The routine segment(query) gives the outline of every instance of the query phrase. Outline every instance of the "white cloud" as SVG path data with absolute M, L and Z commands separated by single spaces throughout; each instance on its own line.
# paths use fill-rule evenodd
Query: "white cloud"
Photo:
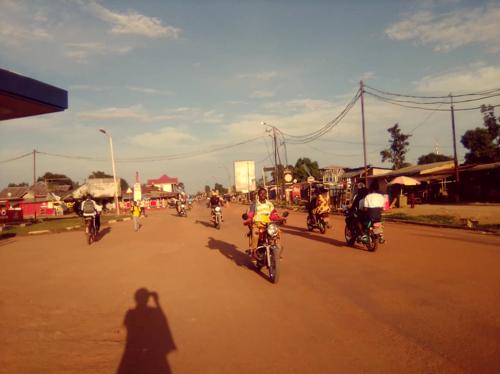
M 79 113 L 78 117 L 85 119 L 98 120 L 126 119 L 132 119 L 142 121 L 146 121 L 150 118 L 141 105 L 134 105 L 136 106 L 124 107 L 113 107 L 105 108 L 97 110 L 91 112 L 87 112 Z
M 494 53 L 500 52 L 500 7 L 496 6 L 473 8 L 442 14 L 434 14 L 429 11 L 421 11 L 390 26 L 385 29 L 385 34 L 390 38 L 394 40 L 413 40 L 418 44 L 432 47 L 434 51 L 445 52 L 473 43 L 480 43 L 486 46 L 488 51 Z
M 416 90 L 423 93 L 437 93 L 444 95 L 451 92 L 458 94 L 485 90 L 498 87 L 500 80 L 500 66 L 473 66 L 444 74 L 427 76 L 416 82 Z
M 155 89 L 151 88 L 143 87 L 131 86 L 127 86 L 127 89 L 134 92 L 156 95 L 173 95 L 173 92 L 169 91 Z
M 161 37 L 173 39 L 178 39 L 181 30 L 172 26 L 167 25 L 163 25 L 161 20 L 155 17 L 149 17 L 136 12 L 130 9 L 127 14 L 114 12 L 97 3 L 94 2 L 89 4 L 89 9 L 99 18 L 104 21 L 111 23 L 113 26 L 110 33 L 119 34 L 128 34 L 139 35 L 151 38 L 159 38 Z
M 189 143 L 197 140 L 193 136 L 186 132 L 181 131 L 176 128 L 170 127 L 165 127 L 156 132 L 148 132 L 136 135 L 129 138 L 128 141 L 130 144 L 142 147 L 167 150 L 175 147 L 179 145 L 179 143 Z
M 65 43 L 66 50 L 64 54 L 67 57 L 75 61 L 80 63 L 84 63 L 88 62 L 90 57 L 96 55 L 118 55 L 125 54 L 131 51 L 133 47 L 127 46 L 111 46 L 98 42 L 89 42 L 85 43 Z
M 275 95 L 274 92 L 268 91 L 264 91 L 259 90 L 252 92 L 249 97 L 252 98 L 267 98 L 272 97 Z
M 262 81 L 269 81 L 277 77 L 278 73 L 275 71 L 267 71 L 265 72 L 244 73 L 241 73 L 236 76 L 240 79 L 246 79 Z
M 100 87 L 82 84 L 75 84 L 77 85 L 72 85 L 68 88 L 71 90 L 75 90 L 90 91 L 99 92 L 104 91 L 110 89 L 105 87 Z

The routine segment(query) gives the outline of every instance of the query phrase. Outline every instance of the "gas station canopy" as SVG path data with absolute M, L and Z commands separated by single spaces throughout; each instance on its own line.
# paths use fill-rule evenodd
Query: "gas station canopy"
M 47 84 L 15 73 L 0 68 L 0 121 L 55 112 L 63 111 L 68 108 L 68 95 L 67 91 Z

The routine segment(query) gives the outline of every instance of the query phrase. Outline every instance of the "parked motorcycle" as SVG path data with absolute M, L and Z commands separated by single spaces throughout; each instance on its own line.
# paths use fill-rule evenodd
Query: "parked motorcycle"
M 212 220 L 216 229 L 220 229 L 221 228 L 222 216 L 222 211 L 220 207 L 218 206 L 216 206 L 216 207 L 212 209 Z
M 86 240 L 89 246 L 92 242 L 95 242 L 97 237 L 97 231 L 95 225 L 95 221 L 94 216 L 84 216 L 85 224 L 85 228 Z
M 369 251 L 373 252 L 377 250 L 379 244 L 386 243 L 383 234 L 383 226 L 382 222 L 368 222 L 365 233 L 361 232 L 360 231 L 357 223 L 359 219 L 358 212 L 349 208 L 345 213 L 346 214 L 345 223 L 345 232 L 344 232 L 346 241 L 349 246 L 353 246 L 357 243 L 360 243 L 366 246 Z
M 280 232 L 278 222 L 270 222 L 259 229 L 259 237 L 256 251 L 255 252 L 255 257 L 257 261 L 255 265 L 257 271 L 260 271 L 263 267 L 267 267 L 270 281 L 275 284 L 278 282 L 280 275 L 280 256 L 282 248 L 279 242 L 280 237 L 279 234 Z M 243 220 L 248 220 L 248 216 L 245 212 L 242 216 Z M 287 217 L 289 212 L 284 212 L 282 216 Z M 249 239 L 252 232 L 248 232 Z M 249 251 L 246 252 L 250 255 Z
M 313 231 L 316 227 L 323 234 L 325 233 L 327 228 L 329 227 L 328 223 L 325 219 L 330 215 L 327 213 L 321 213 L 323 214 L 318 214 L 316 215 L 316 219 L 315 223 L 311 215 L 307 215 L 307 227 L 309 231 Z

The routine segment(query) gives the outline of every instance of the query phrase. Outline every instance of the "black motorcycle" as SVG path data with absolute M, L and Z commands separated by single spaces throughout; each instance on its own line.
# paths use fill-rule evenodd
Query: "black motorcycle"
M 307 227 L 309 231 L 313 231 L 316 227 L 323 235 L 326 231 L 326 230 L 329 226 L 326 220 L 326 218 L 330 215 L 327 213 L 321 213 L 323 214 L 318 214 L 316 215 L 316 219 L 314 220 L 312 216 L 308 214 L 307 219 Z
M 279 235 L 280 231 L 278 226 L 278 222 L 270 222 L 259 228 L 259 237 L 257 247 L 255 254 L 256 262 L 255 266 L 257 271 L 260 271 L 263 267 L 267 267 L 270 281 L 275 284 L 278 282 L 280 275 L 280 256 L 282 249 L 279 241 L 280 237 Z M 243 220 L 248 220 L 248 216 L 245 212 L 242 216 Z M 287 217 L 289 212 L 284 212 L 282 217 Z M 251 236 L 251 231 L 246 235 Z M 246 252 L 250 255 L 250 251 Z
M 359 212 L 349 208 L 345 213 L 346 216 L 345 221 L 345 232 L 344 232 L 346 241 L 349 246 L 354 246 L 356 242 L 365 245 L 368 251 L 373 252 L 377 250 L 379 244 L 383 244 L 385 241 L 383 234 L 383 226 L 382 222 L 373 222 L 369 221 L 366 226 L 365 232 L 360 232 L 358 223 L 361 218 L 359 216 Z

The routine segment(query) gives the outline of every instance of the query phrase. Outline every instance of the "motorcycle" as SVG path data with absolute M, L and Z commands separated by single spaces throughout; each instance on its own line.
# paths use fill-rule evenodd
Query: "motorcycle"
M 186 206 L 184 203 L 181 203 L 179 207 L 178 214 L 179 216 L 183 217 L 187 217 L 187 213 Z
M 320 213 L 322 214 L 318 214 L 317 213 L 315 223 L 311 215 L 307 215 L 307 227 L 309 231 L 313 231 L 317 227 L 321 233 L 324 234 L 329 226 L 328 221 L 327 223 L 326 218 L 330 215 L 327 213 Z
M 368 251 L 374 252 L 378 249 L 378 245 L 386 242 L 383 235 L 383 226 L 382 222 L 373 222 L 369 221 L 366 228 L 365 233 L 360 232 L 357 222 L 360 219 L 358 214 L 355 210 L 349 209 L 344 213 L 346 214 L 345 223 L 346 223 L 344 232 L 346 241 L 349 246 L 354 246 L 356 242 L 365 245 Z
M 221 228 L 222 216 L 222 211 L 220 207 L 218 206 L 216 206 L 216 207 L 212 209 L 212 220 L 216 229 L 220 229 Z
M 278 226 L 278 222 L 270 222 L 259 228 L 259 237 L 256 251 L 254 255 L 256 260 L 255 266 L 257 271 L 260 271 L 263 267 L 267 267 L 270 281 L 275 284 L 278 282 L 280 275 L 280 255 L 282 251 L 282 248 L 279 242 L 279 235 L 280 231 Z M 243 220 L 248 220 L 248 216 L 245 212 L 242 216 Z M 249 225 L 250 231 L 247 235 L 250 238 L 252 234 L 251 232 L 252 228 Z M 289 212 L 284 212 L 283 217 L 287 217 Z M 247 254 L 252 254 L 248 250 Z
M 97 231 L 95 225 L 95 221 L 94 216 L 84 216 L 85 223 L 85 227 L 86 239 L 89 246 L 91 243 L 96 241 L 97 235 Z

